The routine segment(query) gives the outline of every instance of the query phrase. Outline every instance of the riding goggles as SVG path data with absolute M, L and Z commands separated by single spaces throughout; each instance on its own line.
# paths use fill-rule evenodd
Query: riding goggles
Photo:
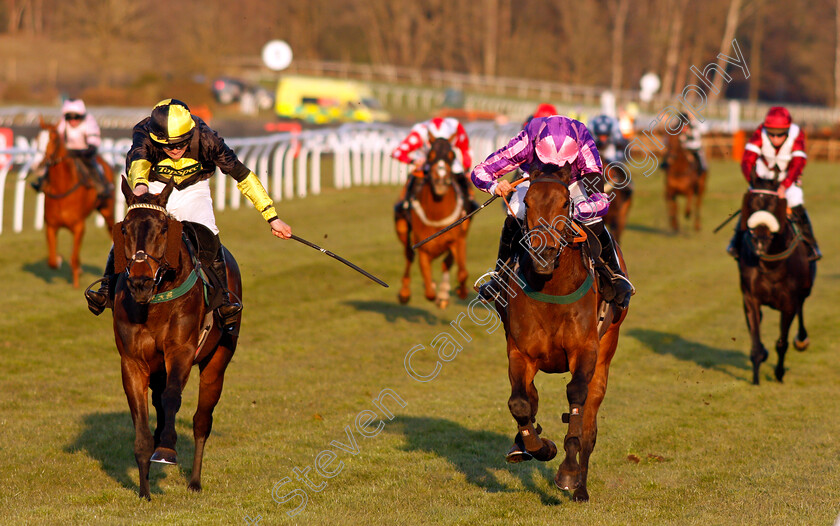
M 164 150 L 168 150 L 168 151 L 181 149 L 187 147 L 189 140 L 185 140 L 177 143 L 171 144 L 163 144 L 161 145 Z
M 85 114 L 69 113 L 64 115 L 65 120 L 80 120 L 84 119 L 86 115 Z

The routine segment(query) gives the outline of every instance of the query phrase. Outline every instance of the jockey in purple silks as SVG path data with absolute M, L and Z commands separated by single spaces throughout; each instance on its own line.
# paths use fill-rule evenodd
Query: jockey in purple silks
M 525 208 L 523 200 L 530 183 L 525 181 L 514 189 L 507 180 L 496 180 L 519 167 L 526 173 L 536 170 L 547 174 L 555 172 L 568 163 L 571 167 L 570 195 L 574 206 L 572 215 L 575 221 L 584 224 L 592 234 L 588 238 L 597 269 L 613 287 L 614 291 L 601 291 L 605 298 L 623 309 L 627 307 L 634 288 L 620 267 L 614 243 L 601 218 L 608 212 L 610 199 L 603 191 L 602 163 L 594 140 L 583 123 L 563 116 L 556 115 L 531 120 L 521 132 L 507 144 L 474 168 L 471 178 L 476 187 L 488 193 L 503 196 L 514 193 L 510 200 L 510 209 L 516 216 L 507 215 L 501 236 L 496 268 L 490 275 L 492 279 L 481 287 L 480 295 L 486 299 L 493 299 L 492 290 L 500 290 L 499 283 L 490 288 L 504 265 L 511 262 L 515 247 L 523 235 L 518 220 L 524 219 Z

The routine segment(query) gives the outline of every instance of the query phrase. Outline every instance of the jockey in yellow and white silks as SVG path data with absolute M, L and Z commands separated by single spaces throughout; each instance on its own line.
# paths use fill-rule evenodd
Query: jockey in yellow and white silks
M 291 237 L 291 228 L 278 218 L 273 202 L 255 174 L 242 164 L 220 136 L 201 119 L 191 114 L 185 103 L 175 99 L 167 99 L 158 103 L 151 112 L 151 116 L 138 123 L 133 129 L 133 143 L 126 157 L 126 169 L 129 183 L 137 196 L 150 191 L 159 193 L 171 179 L 175 187 L 167 202 L 167 211 L 180 221 L 202 225 L 208 231 L 201 235 L 204 245 L 198 251 L 203 264 L 213 270 L 218 286 L 225 289 L 225 269 L 214 213 L 209 183 L 217 168 L 237 181 L 237 187 L 253 204 L 270 226 L 272 234 L 283 240 Z M 96 314 L 101 313 L 108 304 L 107 278 L 98 292 L 88 291 L 89 308 Z M 218 308 L 222 319 L 231 318 L 241 310 L 241 305 L 230 301 L 226 290 L 224 290 L 223 304 Z M 106 265 L 106 278 L 113 273 L 113 265 L 109 257 L 110 270 Z

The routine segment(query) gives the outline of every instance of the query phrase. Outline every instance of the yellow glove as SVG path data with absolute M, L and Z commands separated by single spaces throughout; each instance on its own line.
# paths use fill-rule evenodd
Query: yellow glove
M 265 189 L 255 174 L 251 171 L 248 176 L 242 181 L 237 184 L 237 188 L 250 200 L 266 221 L 270 221 L 278 217 L 272 200 L 268 195 Z

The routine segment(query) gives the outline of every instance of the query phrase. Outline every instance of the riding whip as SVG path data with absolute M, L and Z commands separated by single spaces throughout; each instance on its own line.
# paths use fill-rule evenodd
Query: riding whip
M 459 219 L 453 223 L 425 239 L 413 245 L 412 248 L 416 249 L 420 246 L 445 233 L 459 225 L 475 214 L 483 209 L 499 197 L 499 195 L 494 195 L 475 210 L 472 212 Z M 514 187 L 519 184 L 530 179 L 522 178 L 510 184 Z
M 730 215 L 727 219 L 716 228 L 714 229 L 713 233 L 716 233 L 733 219 L 741 213 L 740 209 Z
M 295 235 L 291 235 L 291 239 L 295 240 L 299 242 L 315 249 L 333 258 L 350 267 L 386 288 L 390 287 L 387 283 L 376 277 L 347 260 L 317 245 Z

